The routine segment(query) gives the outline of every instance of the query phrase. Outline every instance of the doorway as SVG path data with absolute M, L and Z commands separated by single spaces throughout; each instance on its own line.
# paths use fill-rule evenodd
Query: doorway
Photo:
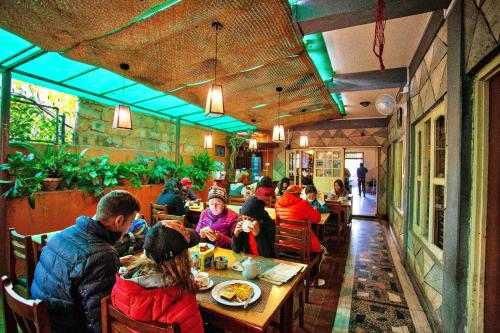
M 349 171 L 350 175 L 349 180 L 350 189 L 353 196 L 353 206 L 352 211 L 354 216 L 368 216 L 372 217 L 377 215 L 378 165 L 378 148 L 364 147 L 359 147 L 357 148 L 349 148 L 345 150 L 344 158 L 345 166 Z M 368 170 L 365 180 L 365 196 L 360 190 L 358 182 L 357 171 L 360 166 L 361 162 Z

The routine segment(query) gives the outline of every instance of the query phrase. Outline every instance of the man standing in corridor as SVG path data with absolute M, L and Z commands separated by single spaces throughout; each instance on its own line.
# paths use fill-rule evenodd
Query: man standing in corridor
M 358 195 L 361 195 L 361 191 L 363 193 L 363 197 L 365 197 L 365 191 L 366 175 L 368 171 L 368 170 L 364 165 L 363 163 L 360 163 L 360 167 L 357 169 L 358 187 Z

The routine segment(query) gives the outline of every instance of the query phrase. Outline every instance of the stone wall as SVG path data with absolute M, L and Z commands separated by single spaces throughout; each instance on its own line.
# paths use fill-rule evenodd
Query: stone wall
M 133 131 L 112 129 L 114 107 L 109 106 L 85 99 L 80 97 L 79 104 L 76 133 L 76 145 L 93 148 L 87 153 L 91 156 L 109 154 L 113 162 L 127 161 L 133 158 L 137 152 L 145 156 L 161 155 L 175 159 L 175 138 L 176 124 L 169 120 L 142 113 L 133 112 L 132 117 Z M 204 136 L 210 131 L 203 128 L 182 124 L 181 128 L 180 143 L 180 152 L 186 163 L 190 164 L 190 156 L 203 152 Z M 226 133 L 218 131 L 212 131 L 214 144 L 225 145 Z M 225 161 L 225 158 L 215 158 L 219 161 Z M 212 157 L 214 153 L 212 148 L 209 153 Z

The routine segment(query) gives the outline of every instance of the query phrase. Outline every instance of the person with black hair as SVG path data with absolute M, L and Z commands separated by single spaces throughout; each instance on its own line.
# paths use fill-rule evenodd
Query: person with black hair
M 326 213 L 328 212 L 328 208 L 326 204 L 320 204 L 317 198 L 318 192 L 315 186 L 314 185 L 310 185 L 305 188 L 306 199 L 313 207 L 313 208 L 317 210 L 321 213 Z
M 272 180 L 269 176 L 265 176 L 260 179 L 260 180 L 257 186 L 257 188 L 255 194 L 256 197 L 262 200 L 267 200 L 271 196 L 274 200 L 276 197 L 276 195 Z
M 280 181 L 275 191 L 276 195 L 279 196 L 283 195 L 283 194 L 291 184 L 290 181 L 290 179 L 286 177 L 283 177 Z
M 267 257 L 274 257 L 274 252 L 275 234 L 276 228 L 274 223 L 265 209 L 265 202 L 255 197 L 251 197 L 245 201 L 241 210 L 239 219 L 233 232 L 232 242 L 231 246 L 233 250 L 238 253 L 242 251 L 246 253 Z
M 156 202 L 157 204 L 164 205 L 168 206 L 168 212 L 169 214 L 181 216 L 187 214 L 187 209 L 184 202 L 182 194 L 182 184 L 178 180 L 174 178 L 170 178 L 165 185 L 164 188 Z

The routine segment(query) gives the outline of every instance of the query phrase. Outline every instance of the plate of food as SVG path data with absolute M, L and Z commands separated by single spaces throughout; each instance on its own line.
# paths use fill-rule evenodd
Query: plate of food
M 242 280 L 231 280 L 220 283 L 213 288 L 211 292 L 213 298 L 218 302 L 225 305 L 239 307 L 237 306 L 242 306 L 253 303 L 258 300 L 261 295 L 261 289 L 254 283 L 248 281 Z
M 209 243 L 204 243 L 200 242 L 199 244 L 194 246 L 190 248 L 190 250 L 200 252 L 204 252 L 210 250 L 208 249 L 213 249 L 215 248 L 213 244 Z

